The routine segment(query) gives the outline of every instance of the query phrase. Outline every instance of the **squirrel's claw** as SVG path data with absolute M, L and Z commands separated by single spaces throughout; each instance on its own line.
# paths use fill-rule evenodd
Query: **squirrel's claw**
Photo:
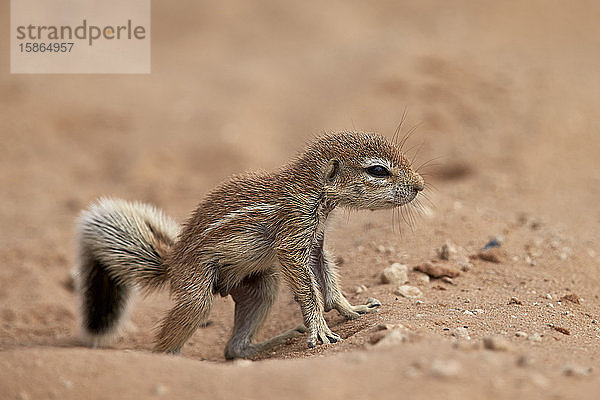
M 377 310 L 382 304 L 380 301 L 374 298 L 369 298 L 366 303 L 367 304 L 352 306 L 352 310 L 357 313 L 359 314 L 363 314 L 370 313 L 378 311 Z
M 341 341 L 341 337 L 332 331 L 325 325 L 325 327 L 322 327 L 315 331 L 310 333 L 308 340 L 308 348 L 314 348 L 318 344 L 328 344 L 335 343 Z

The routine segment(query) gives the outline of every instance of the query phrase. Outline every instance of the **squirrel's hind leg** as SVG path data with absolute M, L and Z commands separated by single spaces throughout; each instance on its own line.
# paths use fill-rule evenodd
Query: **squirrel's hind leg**
M 192 336 L 195 331 L 206 323 L 214 303 L 214 294 L 211 292 L 214 285 L 214 274 L 209 270 L 204 270 L 204 273 L 200 273 L 192 277 L 192 279 L 185 279 L 186 277 L 178 277 L 175 285 L 172 284 L 172 295 L 175 299 L 175 306 L 170 310 L 162 321 L 157 332 L 156 342 L 154 350 L 158 352 L 164 352 L 172 354 L 179 354 L 186 341 Z
M 225 349 L 225 355 L 226 359 L 246 358 L 267 350 L 277 345 L 285 343 L 289 339 L 306 331 L 303 325 L 294 328 L 261 343 L 252 343 L 253 337 L 263 324 L 277 296 L 279 283 L 278 277 L 274 271 L 265 271 L 245 278 L 231 293 L 236 304 L 235 309 L 235 322 L 232 336 Z

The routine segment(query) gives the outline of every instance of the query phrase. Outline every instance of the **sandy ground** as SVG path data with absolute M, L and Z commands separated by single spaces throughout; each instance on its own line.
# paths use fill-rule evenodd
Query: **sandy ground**
M 8 37 L 2 35 L 0 94 L 0 399 L 158 398 L 326 398 L 336 399 L 389 398 L 596 398 L 600 387 L 600 247 L 599 243 L 600 147 L 600 6 L 598 2 L 437 2 L 433 1 L 317 2 L 226 2 L 222 5 L 184 0 L 175 5 L 153 2 L 152 74 L 136 76 L 71 75 L 31 76 L 8 74 Z M 73 225 L 79 210 L 102 194 L 152 202 L 182 222 L 206 192 L 229 175 L 249 169 L 273 169 L 287 160 L 312 136 L 324 131 L 359 129 L 392 135 L 406 107 L 408 115 L 404 130 L 419 123 L 407 146 L 408 155 L 423 166 L 428 188 L 406 223 L 389 212 L 338 213 L 331 225 L 327 244 L 339 257 L 343 288 L 355 304 L 374 296 L 383 302 L 380 312 L 347 322 L 331 311 L 326 317 L 343 342 L 308 350 L 303 336 L 252 361 L 224 362 L 223 349 L 232 327 L 233 300 L 218 297 L 211 325 L 196 332 L 179 357 L 151 354 L 153 326 L 170 304 L 166 293 L 139 299 L 126 334 L 110 349 L 87 349 L 79 345 L 77 303 L 68 278 L 74 262 Z M 444 264 L 461 271 L 452 281 L 434 279 L 427 282 L 411 268 L 438 257 L 435 251 L 448 241 L 457 249 Z M 299 310 L 285 289 L 260 336 L 266 338 L 300 322 Z M 423 291 L 419 300 L 395 295 L 397 285 L 380 283 L 380 272 L 395 261 L 409 266 L 409 284 Z M 501 239 L 500 264 L 472 258 L 492 238 Z M 3 1 L 0 14 L 8 27 L 8 1 Z M 381 331 L 384 324 L 400 326 Z

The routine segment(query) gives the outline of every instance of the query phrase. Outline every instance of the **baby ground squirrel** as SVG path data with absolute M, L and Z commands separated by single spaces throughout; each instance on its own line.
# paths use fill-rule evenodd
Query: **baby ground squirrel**
M 216 294 L 231 295 L 235 302 L 235 318 L 232 336 L 225 349 L 226 358 L 250 357 L 303 332 L 308 332 L 308 346 L 337 342 L 341 338 L 330 330 L 323 316 L 324 312 L 334 309 L 349 320 L 374 310 L 381 304 L 373 299 L 368 304 L 352 306 L 342 294 L 332 256 L 323 249 L 325 223 L 330 212 L 337 206 L 353 209 L 383 209 L 401 206 L 413 200 L 424 187 L 424 181 L 397 147 L 380 134 L 344 132 L 318 138 L 288 164 L 273 173 L 249 173 L 231 178 L 210 193 L 181 227 L 154 207 L 146 204 L 103 198 L 81 214 L 77 228 L 78 262 L 78 291 L 81 298 L 84 333 L 90 346 L 106 345 L 116 336 L 125 318 L 130 300 L 137 289 L 150 290 L 169 285 L 174 305 L 162 321 L 156 336 L 155 351 L 179 353 L 185 342 L 207 320 Z M 253 337 L 263 324 L 277 294 L 280 274 L 290 287 L 301 310 L 304 324 L 261 343 L 253 343 Z

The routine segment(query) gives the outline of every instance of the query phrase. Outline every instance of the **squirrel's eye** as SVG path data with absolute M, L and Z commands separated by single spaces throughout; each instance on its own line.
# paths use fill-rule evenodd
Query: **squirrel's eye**
M 366 172 L 370 175 L 374 177 L 383 178 L 388 177 L 391 175 L 389 171 L 384 167 L 380 165 L 375 165 L 370 167 L 366 168 Z

